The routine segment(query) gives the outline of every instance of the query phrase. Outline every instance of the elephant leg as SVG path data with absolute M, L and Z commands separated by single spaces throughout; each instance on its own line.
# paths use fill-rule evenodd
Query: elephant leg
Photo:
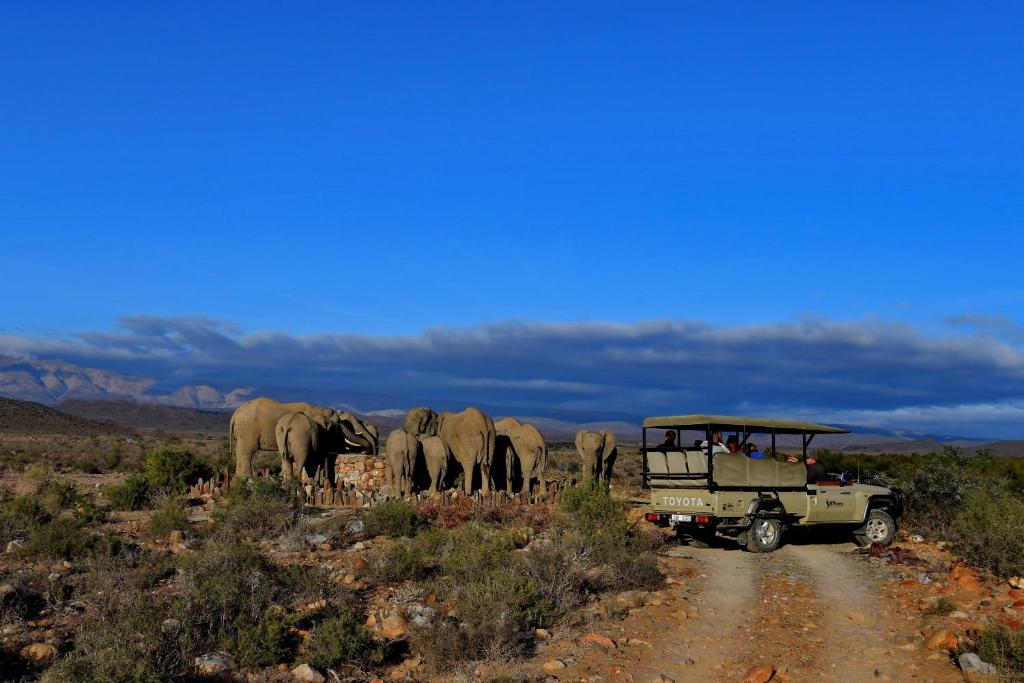
M 254 453 L 258 450 L 257 445 L 247 439 L 237 438 L 235 446 L 236 470 L 235 474 L 238 479 L 248 479 L 251 475 L 251 466 Z
M 471 458 L 467 460 L 459 460 L 463 470 L 463 486 L 464 492 L 468 495 L 473 494 L 473 487 L 475 471 L 475 460 Z
M 281 454 L 281 475 L 283 480 L 288 480 L 292 478 L 293 474 L 293 469 L 291 460 L 287 455 Z
M 489 494 L 493 483 L 491 476 L 491 471 L 490 462 L 481 459 L 480 464 L 481 480 L 481 490 L 484 495 Z

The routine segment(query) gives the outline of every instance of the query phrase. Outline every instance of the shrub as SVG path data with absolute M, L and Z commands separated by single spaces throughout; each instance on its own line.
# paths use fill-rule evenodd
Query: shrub
M 148 508 L 151 503 L 152 489 L 147 479 L 141 475 L 130 475 L 121 484 L 108 486 L 104 490 L 115 509 L 136 511 Z
M 367 576 L 383 583 L 392 583 L 426 578 L 434 568 L 430 556 L 425 552 L 424 545 L 411 539 L 402 538 L 386 546 L 375 546 L 368 555 L 366 567 L 364 571 Z
M 311 578 L 301 569 L 285 570 L 271 564 L 252 547 L 241 544 L 215 544 L 195 553 L 183 556 L 178 562 L 178 595 L 172 610 L 181 621 L 180 638 L 188 639 L 190 648 L 225 648 L 238 647 L 234 634 L 250 626 L 256 626 L 271 606 L 290 601 Z M 269 623 L 264 626 L 265 632 L 255 631 L 249 634 L 247 642 L 271 635 L 275 627 Z
M 451 545 L 443 555 L 441 566 L 443 573 L 458 582 L 471 580 L 509 565 L 513 550 L 525 544 L 525 538 L 518 534 L 475 523 L 471 523 L 451 533 Z
M 214 516 L 219 534 L 229 539 L 246 538 L 269 538 L 278 536 L 295 524 L 301 512 L 301 505 L 295 486 L 273 481 L 257 479 L 249 479 L 234 486 L 229 493 L 227 506 L 215 511 Z
M 345 664 L 356 664 L 364 666 L 377 666 L 384 660 L 384 650 L 360 622 L 347 612 L 324 621 L 315 627 L 303 661 L 321 670 L 333 669 Z
M 947 616 L 958 609 L 957 605 L 949 598 L 944 596 L 940 597 L 923 612 L 925 615 L 936 616 Z
M 255 623 L 248 624 L 242 619 L 236 631 L 227 644 L 227 648 L 235 657 L 238 663 L 244 666 L 265 667 L 275 664 L 287 658 L 296 643 L 295 637 L 291 630 L 289 622 L 279 610 L 268 608 Z
M 1002 577 L 1024 574 L 1024 499 L 1012 494 L 1000 491 L 992 492 L 979 490 L 970 494 L 952 518 L 951 535 L 955 551 L 967 562 L 989 570 Z
M 625 537 L 629 526 L 626 516 L 627 502 L 612 496 L 602 483 L 591 479 L 562 492 L 559 503 L 563 526 L 577 526 L 586 537 L 601 535 L 612 537 Z
M 369 509 L 363 516 L 366 532 L 371 535 L 385 535 L 393 537 L 412 537 L 425 526 L 425 520 L 413 506 L 403 501 L 397 500 L 383 502 Z
M 161 629 L 162 615 L 159 607 L 140 595 L 135 594 L 125 601 L 106 601 L 98 614 L 81 625 L 75 635 L 73 650 L 53 665 L 47 672 L 43 680 L 55 683 L 90 681 L 106 683 L 155 683 L 172 678 L 183 666 L 183 659 L 171 635 Z
M 36 495 L 44 507 L 52 514 L 57 514 L 62 510 L 72 508 L 81 502 L 82 498 L 72 482 L 60 479 L 53 479 L 42 482 L 37 488 Z
M 450 599 L 457 608 L 458 626 L 444 620 L 430 628 L 414 629 L 411 634 L 414 649 L 424 654 L 436 668 L 443 671 L 452 669 L 463 662 L 480 659 L 508 660 L 520 655 L 529 644 L 529 640 L 523 638 L 524 633 L 543 623 L 549 612 L 549 607 L 535 582 L 515 565 L 510 565 L 456 585 Z
M 164 537 L 174 530 L 185 532 L 189 530 L 189 526 L 187 518 L 180 502 L 171 498 L 162 507 L 151 514 L 149 522 L 149 531 L 152 537 Z
M 5 544 L 13 539 L 25 539 L 36 526 L 49 522 L 52 516 L 36 498 L 23 496 L 0 499 L 0 539 Z
M 191 485 L 197 482 L 199 478 L 207 478 L 211 476 L 212 472 L 208 465 L 198 459 L 188 451 L 162 450 L 154 450 L 146 454 L 143 466 L 143 473 L 150 487 L 176 492 L 183 492 Z
M 43 557 L 53 559 L 75 560 L 97 555 L 110 556 L 118 555 L 122 549 L 121 541 L 113 533 L 90 534 L 83 530 L 80 523 L 73 519 L 65 517 L 59 517 L 33 528 L 24 547 L 25 554 L 30 557 Z
M 1024 631 L 1018 630 L 1012 630 L 1004 626 L 999 626 L 982 630 L 976 638 L 976 651 L 981 659 L 995 666 L 1003 676 L 1010 680 L 1020 680 L 1024 675 Z

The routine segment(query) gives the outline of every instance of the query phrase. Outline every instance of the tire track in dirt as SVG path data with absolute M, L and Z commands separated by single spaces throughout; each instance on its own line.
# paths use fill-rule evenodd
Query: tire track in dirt
M 636 672 L 635 681 L 652 680 L 660 672 L 678 681 L 716 681 L 724 683 L 742 680 L 745 672 L 754 666 L 769 665 L 778 671 L 773 681 L 788 682 L 816 681 L 854 683 L 862 681 L 929 681 L 939 683 L 962 681 L 962 675 L 945 660 L 929 659 L 910 623 L 882 598 L 880 587 L 882 577 L 877 570 L 847 553 L 853 545 L 785 545 L 774 553 L 761 555 L 730 549 L 676 548 L 665 554 L 690 557 L 701 566 L 699 594 L 691 598 L 700 606 L 700 616 L 663 635 L 652 651 L 662 654 L 661 660 Z

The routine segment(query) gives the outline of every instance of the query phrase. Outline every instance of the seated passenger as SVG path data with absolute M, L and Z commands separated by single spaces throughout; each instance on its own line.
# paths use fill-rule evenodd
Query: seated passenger
M 817 459 L 815 455 L 809 454 L 806 459 L 805 464 L 807 471 L 807 484 L 813 484 L 828 478 L 824 467 Z
M 748 443 L 745 448 L 746 455 L 751 458 L 756 459 L 761 459 L 765 458 L 765 454 L 759 450 L 756 444 Z
M 664 441 L 654 450 L 665 451 L 677 450 L 676 441 L 676 432 L 673 430 L 668 430 L 665 434 Z
M 737 435 L 731 435 L 727 440 L 725 445 L 729 453 L 740 453 L 741 451 L 740 443 Z
M 711 433 L 711 441 L 712 445 L 711 454 L 726 453 L 730 451 L 722 444 L 722 436 L 721 432 L 716 431 Z M 704 440 L 700 445 L 701 448 L 706 450 L 708 446 L 708 441 Z

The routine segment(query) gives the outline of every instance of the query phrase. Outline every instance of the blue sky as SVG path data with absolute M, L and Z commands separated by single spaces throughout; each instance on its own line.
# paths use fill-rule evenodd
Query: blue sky
M 502 7 L 475 3 L 224 3 L 7 5 L 0 9 L 0 151 L 5 176 L 0 186 L 0 333 L 24 340 L 117 332 L 121 317 L 207 318 L 248 333 L 355 334 L 378 338 L 415 337 L 432 328 L 472 330 L 501 320 L 534 323 L 692 321 L 727 329 L 813 320 L 910 325 L 927 339 L 952 340 L 988 334 L 1020 361 L 1021 341 L 1007 330 L 1023 321 L 1024 97 L 1021 87 L 1023 10 L 1011 3 L 902 3 L 898 6 L 706 4 L 519 3 Z M 948 325 L 950 316 L 1002 316 L 1003 323 L 968 328 Z M 958 400 L 955 395 L 920 400 L 929 405 Z M 997 397 L 998 401 L 1024 399 L 1023 389 Z M 34 352 L 21 341 L 6 349 Z

